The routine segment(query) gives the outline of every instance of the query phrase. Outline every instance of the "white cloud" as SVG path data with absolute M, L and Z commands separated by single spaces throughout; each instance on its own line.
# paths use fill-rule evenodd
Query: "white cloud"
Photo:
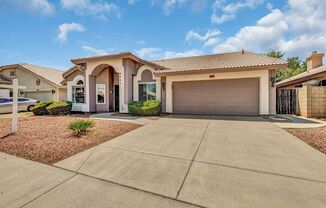
M 59 27 L 58 37 L 57 37 L 59 41 L 65 42 L 67 39 L 69 33 L 72 32 L 83 32 L 87 29 L 84 26 L 78 23 L 63 23 L 65 24 L 61 24 Z
M 195 49 L 191 50 L 190 50 L 183 52 L 168 51 L 164 52 L 163 56 L 161 57 L 164 59 L 176 58 L 185 57 L 195 56 L 202 55 L 203 53 L 203 51 Z
M 221 52 L 238 50 L 243 49 L 263 53 L 270 49 L 277 49 L 283 51 L 289 56 L 298 56 L 302 58 L 307 58 L 305 57 L 315 50 L 326 52 L 326 27 L 323 26 L 326 25 L 326 1 L 322 0 L 313 0 L 309 1 L 301 0 L 288 0 L 287 5 L 282 10 L 278 9 L 271 10 L 269 14 L 258 20 L 255 25 L 243 27 L 233 36 L 227 38 L 222 41 L 217 43 L 214 48 L 214 52 Z
M 90 52 L 97 55 L 105 55 L 109 53 L 107 52 L 106 51 L 102 49 L 98 49 L 85 45 L 81 46 L 82 49 L 86 51 Z
M 135 50 L 135 52 L 139 57 L 150 60 L 165 59 L 175 58 L 184 57 L 195 56 L 204 54 L 203 53 L 203 51 L 195 49 L 182 52 L 170 51 L 166 51 L 162 49 L 158 48 L 143 48 L 139 50 Z
M 43 15 L 50 15 L 54 13 L 55 11 L 55 6 L 47 0 L 28 0 L 30 1 L 22 0 L 6 0 L 7 2 L 26 10 L 30 12 L 36 12 Z
M 117 5 L 113 3 L 109 3 L 101 1 L 91 0 L 61 0 L 62 7 L 67 10 L 72 11 L 79 15 L 92 15 L 98 18 L 99 19 L 107 20 L 107 15 L 113 13 L 117 15 L 117 17 L 121 17 L 121 14 Z
M 206 48 L 207 47 L 211 47 L 217 45 L 221 40 L 221 39 L 217 37 L 215 38 L 210 38 L 205 42 L 204 47 Z
M 193 0 L 191 4 L 191 11 L 194 13 L 199 13 L 204 11 L 207 7 L 209 3 L 209 0 Z
M 163 4 L 163 8 L 162 6 L 164 12 L 166 15 L 170 15 L 171 11 L 177 6 L 180 6 L 186 3 L 189 0 L 165 0 Z
M 272 5 L 269 1 L 266 5 L 266 8 L 270 10 L 272 10 L 274 8 L 273 3 Z
M 159 48 L 143 48 L 139 50 L 135 50 L 136 54 L 141 58 L 152 59 L 156 59 L 161 55 L 159 55 L 161 51 L 161 49 Z
M 254 9 L 258 6 L 263 4 L 265 0 L 245 0 L 229 3 L 227 5 L 226 0 L 215 0 L 212 7 L 213 9 L 213 13 L 211 16 L 211 22 L 215 24 L 221 24 L 227 21 L 234 19 L 238 10 L 246 8 Z
M 284 16 L 280 10 L 273 10 L 271 13 L 257 21 L 257 24 L 254 26 L 248 26 L 241 28 L 239 32 L 235 36 L 227 38 L 225 42 L 216 46 L 214 50 L 216 52 L 223 52 L 228 51 L 239 50 L 243 49 L 255 51 L 264 51 L 265 48 L 269 49 L 270 48 L 274 48 L 275 45 L 279 45 L 283 43 L 283 35 L 288 29 L 288 25 L 284 20 Z
M 205 41 L 211 38 L 218 37 L 216 36 L 220 35 L 220 31 L 218 30 L 208 30 L 205 35 L 200 35 L 199 33 L 195 32 L 192 30 L 190 30 L 186 35 L 186 40 L 189 42 L 193 40 L 201 41 Z

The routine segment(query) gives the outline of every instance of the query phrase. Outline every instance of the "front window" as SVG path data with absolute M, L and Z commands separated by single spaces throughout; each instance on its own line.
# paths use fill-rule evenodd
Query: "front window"
M 11 77 L 15 77 L 16 76 L 16 72 L 17 71 L 14 70 L 10 71 L 10 75 Z
M 77 85 L 72 87 L 72 96 L 73 100 L 71 100 L 75 103 L 84 103 L 85 101 L 85 95 L 84 82 L 81 80 L 80 79 L 77 83 Z
M 105 84 L 96 84 L 96 103 L 99 104 L 105 104 Z
M 143 84 L 139 84 L 139 101 L 155 100 L 156 98 L 156 83 L 147 83 Z

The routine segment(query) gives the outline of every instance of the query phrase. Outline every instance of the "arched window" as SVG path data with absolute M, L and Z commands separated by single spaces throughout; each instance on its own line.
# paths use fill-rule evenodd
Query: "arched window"
M 156 98 L 156 83 L 154 79 L 153 80 L 153 75 L 151 71 L 149 70 L 144 70 L 141 75 L 141 79 L 139 82 L 139 101 L 155 100 Z
M 76 85 L 72 87 L 72 102 L 77 103 L 84 103 L 85 101 L 85 95 L 84 82 L 81 80 L 79 80 Z
M 84 85 L 84 82 L 81 80 L 80 79 L 77 83 L 77 85 Z

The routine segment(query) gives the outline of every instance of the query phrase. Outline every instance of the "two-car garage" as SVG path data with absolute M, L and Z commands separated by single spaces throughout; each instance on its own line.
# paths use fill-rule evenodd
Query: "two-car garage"
M 200 81 L 181 81 L 173 82 L 173 113 L 178 114 L 206 114 L 229 115 L 259 115 L 259 78 L 243 78 L 241 79 L 206 80 Z

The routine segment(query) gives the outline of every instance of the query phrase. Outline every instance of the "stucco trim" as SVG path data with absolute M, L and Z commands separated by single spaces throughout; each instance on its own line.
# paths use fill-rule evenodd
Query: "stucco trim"
M 142 78 L 142 73 L 146 70 L 148 70 L 152 72 L 153 80 L 152 82 L 146 82 L 149 83 L 156 83 L 156 98 L 157 100 L 161 100 L 161 79 L 157 77 L 156 78 L 154 74 L 155 70 L 155 69 L 149 66 L 145 65 L 141 67 L 140 67 L 137 72 L 136 76 L 133 77 L 133 100 L 135 101 L 139 101 L 139 84 L 144 84 L 144 82 L 140 82 Z

